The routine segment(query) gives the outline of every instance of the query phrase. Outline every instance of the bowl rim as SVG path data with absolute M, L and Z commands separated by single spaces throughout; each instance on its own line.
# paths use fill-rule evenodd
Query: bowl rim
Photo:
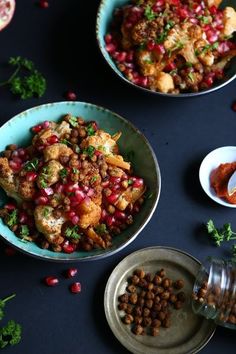
M 216 203 L 225 207 L 234 208 L 236 208 L 236 204 L 232 204 L 225 201 L 221 198 L 216 195 L 213 194 L 213 190 L 211 186 L 208 189 L 207 187 L 203 181 L 204 181 L 202 175 L 204 167 L 205 164 L 212 154 L 215 154 L 220 151 L 226 150 L 226 151 L 231 149 L 235 150 L 235 158 L 236 156 L 236 146 L 230 145 L 226 146 L 224 146 L 216 148 L 212 150 L 205 156 L 201 162 L 199 169 L 199 179 L 201 186 L 203 190 L 209 198 Z M 208 177 L 210 178 L 210 173 L 211 175 L 212 169 L 209 173 Z M 221 163 L 225 163 L 227 162 L 223 162 Z M 236 157 L 235 160 L 236 162 Z
M 0 130 L 6 126 L 14 120 L 18 120 L 19 116 L 31 113 L 35 110 L 42 109 L 46 107 L 52 107 L 56 106 L 70 105 L 74 106 L 78 104 L 81 105 L 85 105 L 90 107 L 97 108 L 102 111 L 116 117 L 123 122 L 129 125 L 141 138 L 150 151 L 155 167 L 156 175 L 157 187 L 157 193 L 148 216 L 144 219 L 138 230 L 127 240 L 124 243 L 113 249 L 104 253 L 105 254 L 101 253 L 97 255 L 91 255 L 87 257 L 83 258 L 67 258 L 71 255 L 65 253 L 65 258 L 52 258 L 46 255 L 40 255 L 36 253 L 22 248 L 14 244 L 3 236 L 4 235 L 0 234 L 0 238 L 5 242 L 15 248 L 21 252 L 30 256 L 41 260 L 61 263 L 66 262 L 83 262 L 102 259 L 112 255 L 120 251 L 131 243 L 138 236 L 148 223 L 152 217 L 156 209 L 158 202 L 160 198 L 161 188 L 161 174 L 159 164 L 154 151 L 151 145 L 148 140 L 140 130 L 134 126 L 131 122 L 120 115 L 116 113 L 111 110 L 99 105 L 91 103 L 79 101 L 58 101 L 54 102 L 46 103 L 32 107 L 21 112 L 15 115 L 7 121 L 1 126 L 0 125 Z
M 214 86 L 209 89 L 204 91 L 185 93 L 174 94 L 168 93 L 164 93 L 156 91 L 154 91 L 138 85 L 134 83 L 129 80 L 124 76 L 122 74 L 117 68 L 112 66 L 110 61 L 106 58 L 106 54 L 110 55 L 105 51 L 105 49 L 100 40 L 99 31 L 101 19 L 101 16 L 103 8 L 108 0 L 101 0 L 97 11 L 96 18 L 96 25 L 95 29 L 96 33 L 97 44 L 103 57 L 108 64 L 110 68 L 114 73 L 115 71 L 116 75 L 122 79 L 128 84 L 132 86 L 137 89 L 144 91 L 144 92 L 153 94 L 159 96 L 166 97 L 179 98 L 192 97 L 190 98 L 201 96 L 207 94 L 213 93 L 213 92 L 218 90 L 229 84 L 235 79 L 236 79 L 236 73 L 232 75 L 229 79 L 223 82 L 216 86 Z M 127 0 L 127 4 L 128 2 L 130 0 Z

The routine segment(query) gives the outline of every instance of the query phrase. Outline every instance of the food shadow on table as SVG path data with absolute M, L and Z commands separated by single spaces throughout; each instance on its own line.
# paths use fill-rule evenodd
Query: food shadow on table
M 130 253 L 128 252 L 122 256 L 118 259 L 116 263 L 109 267 L 100 277 L 99 281 L 95 284 L 94 291 L 94 297 L 93 304 L 91 308 L 92 314 L 96 328 L 100 338 L 104 341 L 104 345 L 105 345 L 111 349 L 109 350 L 113 353 L 121 354 L 126 354 L 131 353 L 123 347 L 121 345 L 112 332 L 107 322 L 105 315 L 103 303 L 104 303 L 104 295 L 106 284 L 110 275 L 117 264 Z M 121 347 L 123 348 L 121 353 Z

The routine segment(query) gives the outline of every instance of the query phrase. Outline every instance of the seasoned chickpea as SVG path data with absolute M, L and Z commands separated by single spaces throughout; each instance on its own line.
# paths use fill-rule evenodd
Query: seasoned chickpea
M 125 311 L 127 308 L 127 303 L 123 302 L 121 303 L 119 303 L 118 306 L 119 310 L 121 310 Z
M 174 287 L 179 290 L 180 288 L 181 290 L 184 286 L 184 281 L 181 279 L 180 279 L 175 282 L 174 283 Z
M 142 323 L 143 327 L 146 327 L 151 325 L 152 321 L 153 320 L 149 317 L 144 317 Z
M 148 317 L 150 314 L 150 309 L 146 307 L 143 309 L 143 317 Z
M 128 303 L 129 297 L 130 296 L 126 293 L 119 296 L 119 301 L 122 302 Z
M 135 325 L 133 329 L 132 330 L 134 334 L 139 335 L 143 335 L 144 333 L 144 328 L 140 325 Z
M 151 324 L 152 327 L 158 327 L 158 329 L 161 325 L 161 321 L 158 319 L 154 319 Z
M 158 327 L 152 327 L 150 332 L 151 336 L 158 336 L 160 331 Z
M 125 324 L 131 324 L 134 320 L 133 316 L 130 314 L 128 314 L 124 316 L 123 321 Z
M 131 293 L 135 293 L 136 291 L 136 286 L 132 284 L 127 287 L 127 291 Z
M 143 269 L 137 269 L 134 274 L 136 275 L 141 279 L 145 277 L 145 273 Z
M 133 275 L 130 280 L 131 280 L 131 282 L 132 284 L 137 285 L 138 284 L 140 280 L 138 276 L 137 275 Z
M 138 299 L 138 297 L 137 293 L 132 293 L 129 298 L 129 302 L 132 304 L 136 304 Z

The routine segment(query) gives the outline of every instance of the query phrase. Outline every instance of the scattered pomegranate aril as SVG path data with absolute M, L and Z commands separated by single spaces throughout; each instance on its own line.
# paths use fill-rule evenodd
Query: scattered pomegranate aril
M 45 197 L 52 195 L 53 195 L 54 192 L 52 188 L 50 187 L 48 187 L 40 190 L 41 194 Z
M 164 54 L 165 53 L 165 49 L 163 44 L 155 44 L 154 51 L 158 54 Z
M 151 51 L 155 48 L 155 42 L 152 40 L 150 40 L 147 44 L 147 48 L 150 52 Z
M 119 194 L 115 193 L 112 193 L 112 194 L 106 197 L 108 202 L 111 204 L 115 203 L 119 197 Z
M 48 198 L 45 196 L 39 196 L 39 197 L 35 199 L 35 203 L 38 205 L 46 205 L 48 202 Z
M 43 124 L 43 128 L 46 129 L 50 127 L 50 122 L 48 121 L 44 121 Z
M 77 99 L 77 95 L 72 91 L 70 90 L 65 93 L 65 98 L 69 101 L 75 101 Z
M 217 10 L 218 11 L 216 6 L 214 5 L 208 8 L 209 12 L 213 15 L 217 14 Z
M 27 223 L 28 215 L 23 211 L 22 210 L 19 214 L 19 223 L 24 224 L 26 224 Z
M 80 282 L 76 282 L 72 284 L 71 283 L 70 290 L 71 292 L 75 294 L 80 293 L 81 291 L 81 286 Z
M 66 276 L 67 278 L 71 278 L 75 276 L 76 275 L 78 271 L 77 268 L 69 268 L 66 272 Z
M 12 172 L 18 172 L 20 170 L 21 166 L 21 164 L 12 160 L 10 160 L 9 163 L 10 168 L 14 171 Z
M 112 35 L 111 34 L 107 34 L 105 37 L 105 43 L 108 44 L 112 42 Z
M 112 43 L 108 43 L 110 44 L 107 44 L 105 48 L 106 48 L 107 52 L 110 53 L 114 52 L 116 49 L 116 45 Z
M 109 183 L 115 184 L 119 184 L 121 180 L 121 178 L 120 177 L 110 176 L 109 181 L 111 182 Z
M 114 214 L 113 214 L 115 218 L 120 219 L 124 219 L 122 220 L 126 219 L 126 214 L 123 212 L 119 210 L 115 210 Z
M 174 70 L 175 68 L 176 70 L 176 64 L 172 61 L 173 62 L 169 62 L 165 67 L 164 70 L 169 72 L 170 71 Z
M 32 131 L 35 133 L 37 133 L 41 131 L 42 129 L 42 125 L 38 124 L 40 125 L 37 125 L 33 127 L 32 126 Z
M 126 59 L 127 53 L 125 52 L 119 52 L 119 54 L 117 56 L 116 60 L 119 62 L 124 62 Z
M 77 225 L 79 221 L 79 216 L 75 215 L 74 215 L 71 220 L 71 222 L 75 225 Z
M 105 221 L 108 227 L 112 226 L 115 221 L 115 217 L 111 215 L 108 215 L 105 219 Z
M 236 111 L 236 101 L 235 102 L 234 101 L 232 105 L 232 109 L 235 113 Z
M 134 188 L 139 188 L 143 186 L 144 182 L 142 178 L 136 178 L 133 183 L 132 186 Z
M 49 276 L 45 278 L 44 281 L 46 285 L 51 287 L 56 286 L 59 282 L 58 278 L 53 276 Z
M 49 2 L 45 0 L 40 0 L 39 3 L 39 7 L 45 9 L 49 7 Z
M 9 257 L 15 256 L 14 255 L 17 253 L 16 250 L 12 247 L 9 246 L 5 248 L 4 251 L 5 255 Z

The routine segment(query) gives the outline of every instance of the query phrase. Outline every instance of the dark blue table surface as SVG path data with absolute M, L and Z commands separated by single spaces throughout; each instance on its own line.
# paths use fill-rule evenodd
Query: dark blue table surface
M 201 225 L 210 218 L 214 219 L 219 226 L 229 221 L 236 230 L 235 210 L 217 205 L 207 197 L 201 189 L 198 179 L 198 171 L 201 160 L 212 149 L 227 145 L 236 145 L 236 113 L 231 110 L 231 104 L 236 98 L 236 81 L 219 91 L 193 99 L 167 99 L 142 92 L 126 85 L 107 66 L 98 50 L 95 37 L 95 21 L 99 0 L 87 1 L 70 0 L 50 1 L 50 8 L 43 10 L 36 6 L 36 1 L 21 0 L 17 2 L 16 12 L 13 21 L 0 35 L 1 54 L 0 59 L 0 81 L 4 80 L 7 73 L 6 63 L 9 57 L 19 55 L 27 57 L 34 61 L 47 78 L 48 86 L 46 94 L 40 99 L 20 100 L 14 98 L 6 89 L 0 88 L 0 118 L 2 124 L 19 112 L 39 104 L 63 100 L 63 92 L 71 87 L 78 95 L 78 100 L 99 104 L 120 114 L 129 120 L 145 134 L 154 149 L 160 166 L 162 178 L 162 191 L 157 209 L 149 223 L 135 241 L 123 250 L 111 257 L 98 261 L 74 264 L 79 270 L 78 278 L 82 285 L 82 293 L 76 296 L 71 295 L 68 289 L 69 281 L 62 279 L 61 274 L 69 265 L 41 261 L 19 254 L 13 257 L 7 257 L 4 253 L 5 244 L 0 242 L 0 298 L 12 293 L 18 294 L 6 308 L 6 320 L 12 318 L 21 323 L 23 327 L 23 339 L 19 345 L 5 349 L 6 353 L 17 354 L 124 354 L 128 352 L 113 335 L 106 321 L 103 308 L 103 299 L 105 284 L 114 267 L 127 255 L 136 250 L 149 246 L 159 245 L 175 247 L 186 251 L 202 261 L 208 255 L 226 257 L 228 246 L 217 248 L 210 244 Z M 210 343 L 200 352 L 207 354 L 235 353 L 235 332 L 218 327 Z M 42 278 L 50 274 L 58 274 L 61 280 L 59 287 L 49 288 L 41 283 Z

